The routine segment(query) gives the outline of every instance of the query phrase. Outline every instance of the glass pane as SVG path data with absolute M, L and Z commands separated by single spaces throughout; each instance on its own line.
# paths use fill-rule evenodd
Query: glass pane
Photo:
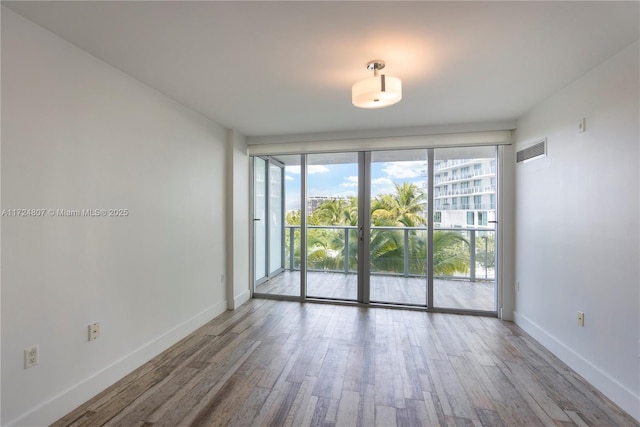
M 426 305 L 427 267 L 427 183 L 428 171 L 427 150 L 407 150 L 405 151 L 380 151 L 371 153 L 371 180 L 370 281 L 370 300 L 374 302 L 384 302 Z
M 266 160 L 256 157 L 254 160 L 254 249 L 255 247 L 254 262 L 255 278 L 257 282 L 265 278 L 267 274 L 266 269 L 266 183 L 265 179 L 266 173 Z
M 434 307 L 496 311 L 495 258 L 495 227 L 496 213 L 495 207 L 496 147 L 487 147 L 445 148 L 434 150 L 434 235 L 433 239 L 434 281 Z
M 283 205 L 282 182 L 283 168 L 276 164 L 270 164 L 269 181 L 269 265 L 269 271 L 270 275 L 283 267 L 282 253 L 283 251 Z
M 354 153 L 308 154 L 307 200 L 307 295 L 311 297 L 333 298 L 351 300 L 357 300 L 357 256 L 358 192 L 358 154 Z
M 268 281 L 260 283 L 256 288 L 256 293 L 279 295 L 300 296 L 300 190 L 300 155 L 281 155 L 271 157 L 272 161 L 270 168 L 270 185 L 269 248 L 269 256 L 271 273 Z M 284 179 L 284 194 L 281 188 Z

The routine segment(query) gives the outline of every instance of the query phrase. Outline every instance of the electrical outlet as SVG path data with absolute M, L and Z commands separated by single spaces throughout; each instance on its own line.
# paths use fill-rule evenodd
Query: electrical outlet
M 100 335 L 100 325 L 99 321 L 89 325 L 88 328 L 88 340 L 91 341 L 96 340 Z
M 38 364 L 39 362 L 39 346 L 38 345 L 31 347 L 24 350 L 24 369 L 28 369 Z
M 583 327 L 584 327 L 584 312 L 580 311 L 578 311 L 577 314 L 577 320 L 579 325 Z

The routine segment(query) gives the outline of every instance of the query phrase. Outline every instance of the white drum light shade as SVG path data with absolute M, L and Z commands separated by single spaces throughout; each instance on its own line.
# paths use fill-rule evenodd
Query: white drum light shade
M 352 90 L 352 102 L 354 106 L 371 109 L 375 108 L 379 108 L 392 105 L 398 102 L 402 99 L 402 92 L 401 81 L 397 78 L 380 75 L 374 77 L 368 78 L 353 85 Z
M 354 106 L 369 109 L 380 108 L 392 105 L 398 102 L 402 99 L 402 88 L 400 79 L 382 74 L 378 74 L 378 70 L 384 68 L 384 62 L 379 60 L 370 61 L 367 68 L 374 71 L 374 76 L 358 82 L 352 86 L 352 102 Z

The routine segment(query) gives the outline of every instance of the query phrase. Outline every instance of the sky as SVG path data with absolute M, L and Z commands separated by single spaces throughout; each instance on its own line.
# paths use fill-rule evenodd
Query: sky
M 356 196 L 358 189 L 358 163 L 322 164 L 308 165 L 308 196 Z M 400 184 L 404 182 L 413 183 L 420 187 L 426 184 L 427 161 L 398 161 L 396 162 L 371 162 L 371 197 L 387 193 L 395 193 L 395 184 Z M 300 209 L 300 166 L 285 166 L 285 210 L 291 210 Z

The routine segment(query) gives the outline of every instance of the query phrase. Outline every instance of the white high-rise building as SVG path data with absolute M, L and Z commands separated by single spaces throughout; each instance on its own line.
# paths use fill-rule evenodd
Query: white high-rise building
M 434 165 L 434 222 L 436 227 L 445 228 L 493 228 L 489 222 L 495 220 L 496 198 L 496 176 L 495 159 L 487 158 L 480 159 L 460 159 L 436 161 Z

